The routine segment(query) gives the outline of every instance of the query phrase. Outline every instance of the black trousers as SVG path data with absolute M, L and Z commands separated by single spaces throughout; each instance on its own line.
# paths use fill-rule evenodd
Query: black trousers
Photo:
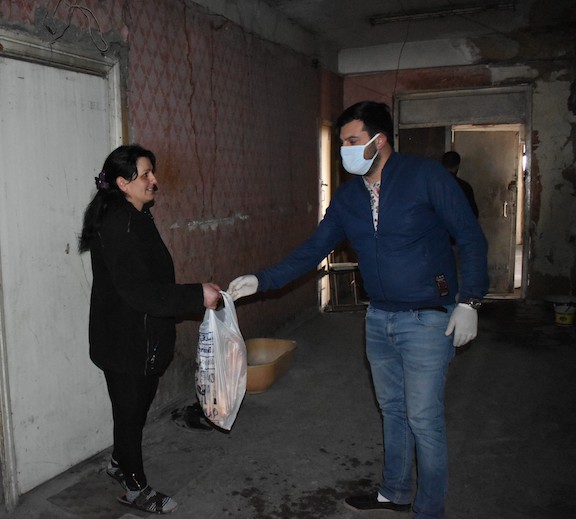
M 133 374 L 104 371 L 112 407 L 114 428 L 113 433 L 114 440 L 113 457 L 119 464 L 125 476 L 127 487 L 133 490 L 143 488 L 147 485 L 147 480 L 144 472 L 142 450 L 142 438 L 148 412 L 156 393 L 160 377 L 156 375 Z

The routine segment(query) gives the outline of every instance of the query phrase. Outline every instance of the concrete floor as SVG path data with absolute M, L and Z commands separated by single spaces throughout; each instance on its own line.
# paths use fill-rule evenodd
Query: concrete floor
M 169 517 L 207 519 L 351 519 L 362 517 L 410 518 L 409 513 L 354 513 L 341 504 L 346 495 L 374 490 L 379 483 L 382 457 L 381 425 L 372 392 L 363 349 L 363 312 L 319 314 L 281 337 L 298 341 L 294 366 L 264 394 L 247 395 L 231 433 L 187 431 L 173 425 L 168 411 L 145 428 L 145 461 L 150 484 L 178 500 L 180 508 Z M 450 369 L 447 387 L 447 412 L 451 472 L 447 511 L 448 519 L 576 518 L 576 328 L 555 326 L 553 310 L 544 304 L 492 300 L 480 310 L 480 334 L 471 346 L 460 349 Z M 15 513 L 1 517 L 36 519 L 105 519 L 150 517 L 114 502 L 122 489 L 104 473 L 109 453 L 105 452 L 23 496 Z

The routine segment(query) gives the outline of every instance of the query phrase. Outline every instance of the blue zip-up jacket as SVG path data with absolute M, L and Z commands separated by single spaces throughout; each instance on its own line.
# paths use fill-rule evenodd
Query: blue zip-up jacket
M 373 306 L 385 311 L 398 311 L 449 304 L 474 298 L 482 298 L 488 290 L 487 259 L 487 243 L 480 227 L 465 197 L 453 176 L 439 162 L 414 155 L 405 155 L 393 152 L 383 168 L 380 191 L 378 230 L 374 230 L 369 194 L 362 177 L 355 177 L 341 185 L 337 190 L 325 215 L 313 235 L 274 266 L 257 272 L 260 292 L 280 288 L 314 268 L 343 240 L 348 239 L 356 254 L 365 289 Z M 450 243 L 450 235 L 454 237 L 459 251 L 461 267 L 461 286 L 459 290 L 454 252 Z

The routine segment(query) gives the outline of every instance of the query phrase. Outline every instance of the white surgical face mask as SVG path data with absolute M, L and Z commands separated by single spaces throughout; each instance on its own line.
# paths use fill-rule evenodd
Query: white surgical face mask
M 343 166 L 349 173 L 359 175 L 365 175 L 372 165 L 378 154 L 378 150 L 371 159 L 364 159 L 364 152 L 367 146 L 373 142 L 380 134 L 378 133 L 364 145 L 342 146 L 340 150 Z

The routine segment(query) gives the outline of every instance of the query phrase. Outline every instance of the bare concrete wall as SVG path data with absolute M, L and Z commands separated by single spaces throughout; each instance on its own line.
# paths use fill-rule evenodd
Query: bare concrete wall
M 528 271 L 527 298 L 540 299 L 551 293 L 576 294 L 576 183 L 576 70 L 575 66 L 576 42 L 576 13 L 572 2 L 545 3 L 538 0 L 533 2 L 529 14 L 530 30 L 468 41 L 477 51 L 471 65 L 412 69 L 346 76 L 344 83 L 344 106 L 367 98 L 386 102 L 393 106 L 394 95 L 407 92 L 529 84 L 533 86 L 532 126 L 533 149 L 531 159 L 532 193 L 529 229 L 531 244 Z
M 47 11 L 46 2 L 7 0 L 0 4 L 0 25 L 2 29 L 33 35 L 46 44 L 56 40 L 71 51 L 102 52 L 120 58 L 125 89 L 125 122 L 128 141 L 142 144 L 157 153 L 159 191 L 154 213 L 159 230 L 173 254 L 179 282 L 217 281 L 224 289 L 232 278 L 271 264 L 308 236 L 317 223 L 318 201 L 318 137 L 321 118 L 333 117 L 341 102 L 341 81 L 336 75 L 320 70 L 315 61 L 248 33 L 235 24 L 188 0 L 143 1 L 86 0 L 81 4 L 91 11 L 70 10 L 62 2 L 56 11 Z M 246 337 L 265 336 L 317 304 L 316 281 L 310 277 L 286 292 L 238 306 L 240 325 Z M 161 385 L 157 408 L 194 387 L 192 367 L 200 315 L 179 324 L 176 359 Z

